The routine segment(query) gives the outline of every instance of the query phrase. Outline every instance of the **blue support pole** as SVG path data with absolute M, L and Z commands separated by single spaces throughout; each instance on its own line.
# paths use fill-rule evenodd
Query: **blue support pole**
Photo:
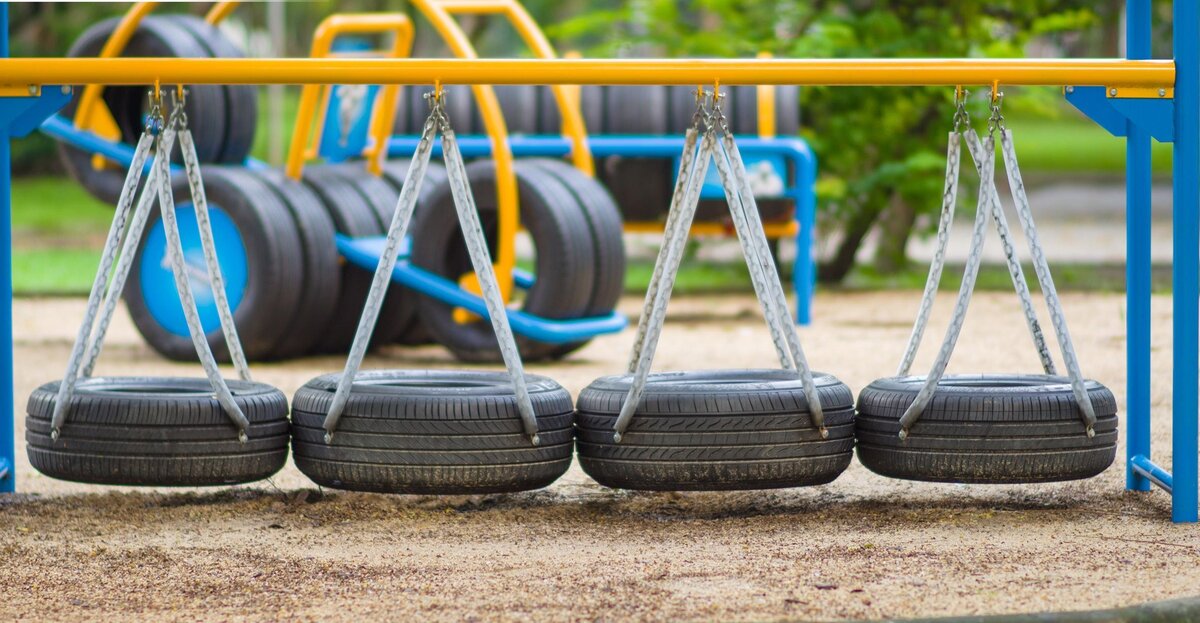
M 14 416 L 12 308 L 11 179 L 11 135 L 8 128 L 0 123 L 0 473 L 0 493 L 10 493 L 15 491 L 15 425 Z M 0 1 L 0 58 L 8 57 L 8 4 Z
M 1173 422 L 1172 439 L 1173 465 L 1172 519 L 1176 522 L 1196 522 L 1198 518 L 1198 419 L 1198 386 L 1200 346 L 1200 313 L 1200 157 L 1200 14 L 1195 0 L 1176 0 L 1173 4 L 1173 40 L 1176 71 L 1174 122 L 1175 130 L 1173 174 Z
M 1126 184 L 1127 234 L 1126 238 L 1127 358 L 1126 450 L 1127 489 L 1145 491 L 1151 488 L 1151 481 L 1134 469 L 1136 457 L 1150 458 L 1151 304 L 1151 135 L 1131 121 L 1126 121 Z M 1127 0 L 1127 59 L 1151 59 L 1151 0 Z

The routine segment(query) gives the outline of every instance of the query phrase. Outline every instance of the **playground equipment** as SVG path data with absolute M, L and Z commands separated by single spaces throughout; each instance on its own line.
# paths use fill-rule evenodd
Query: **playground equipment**
M 1107 129 L 1129 138 L 1129 329 L 1128 487 L 1141 490 L 1155 483 L 1172 494 L 1172 519 L 1189 523 L 1197 520 L 1197 401 L 1200 294 L 1200 152 L 1200 11 L 1193 1 L 1173 4 L 1175 60 L 841 59 L 837 60 L 784 59 L 735 61 L 691 60 L 613 60 L 271 59 L 0 59 L 5 86 L 0 106 L 5 137 L 24 135 L 68 100 L 69 84 L 254 84 L 258 83 L 349 84 L 672 84 L 824 84 L 846 86 L 955 86 L 1066 85 L 1068 99 Z M 1149 438 L 1149 138 L 1174 142 L 1174 223 L 1172 396 L 1172 474 L 1151 461 Z M 7 296 L 0 297 L 0 376 L 4 381 L 3 415 L 4 487 L 11 490 L 11 439 L 12 318 Z M 1150 3 L 1130 1 L 1131 55 L 1148 55 Z M 7 250 L 0 254 L 0 296 L 11 293 L 11 266 Z M 7 140 L 0 149 L 1 186 L 8 186 L 9 154 Z M 0 192 L 0 222 L 9 227 L 9 192 Z M 473 313 L 487 314 L 486 305 L 478 298 Z M 11 231 L 3 230 L 0 235 L 7 245 Z M 516 312 L 506 312 L 515 328 Z
M 966 113 L 964 92 L 959 91 L 953 131 L 949 134 L 945 188 L 936 249 L 915 325 L 896 377 L 875 381 L 860 394 L 855 432 L 860 462 L 881 475 L 919 480 L 985 483 L 1018 483 L 1077 479 L 1098 475 L 1111 464 L 1115 456 L 1117 435 L 1116 399 L 1106 387 L 1083 378 L 1064 315 L 1036 229 L 1019 168 L 1011 131 L 1005 127 L 1001 109 L 1002 93 L 993 90 L 987 137 L 981 142 Z M 1044 375 L 944 375 L 966 314 L 978 274 L 989 215 L 996 226 Z M 972 241 L 952 320 L 930 373 L 926 377 L 907 376 L 928 320 L 943 267 L 948 236 L 957 197 L 962 134 L 981 180 Z M 1059 376 L 1043 335 L 994 182 L 996 137 L 999 133 L 1009 184 L 1067 370 L 1067 377 Z
M 318 377 L 296 394 L 297 408 L 317 416 L 324 412 L 322 438 L 312 439 L 322 430 L 298 422 L 293 444 L 299 468 L 317 482 L 338 488 L 405 493 L 474 493 L 516 491 L 544 487 L 567 471 L 573 453 L 570 395 L 552 380 L 537 376 L 531 393 L 505 309 L 466 169 L 445 111 L 445 96 L 439 86 L 430 96 L 431 110 L 400 193 L 343 374 Z M 431 155 L 433 140 L 441 133 L 449 186 L 475 276 L 487 304 L 487 314 L 508 371 L 508 377 L 480 373 L 429 371 L 383 371 L 359 375 L 359 369 L 379 316 L 396 257 L 414 214 Z M 450 436 L 395 434 L 391 427 L 409 428 L 424 423 L 442 424 L 457 419 L 458 429 Z M 522 424 L 526 438 L 488 434 L 507 421 Z M 342 416 L 376 430 L 336 434 Z M 541 420 L 561 420 L 565 413 L 568 419 L 542 437 Z
M 152 93 L 147 121 L 125 178 L 83 320 L 62 381 L 44 385 L 30 396 L 26 432 L 31 465 L 52 477 L 93 483 L 169 486 L 217 485 L 259 480 L 281 469 L 287 457 L 287 402 L 280 391 L 252 380 L 225 292 L 194 140 L 188 127 L 181 87 L 168 119 L 164 118 L 161 93 Z M 160 204 L 170 268 L 196 353 L 209 381 L 171 378 L 90 378 L 150 212 L 156 199 Z M 241 380 L 234 384 L 222 379 L 203 329 L 186 269 L 167 161 L 178 135 L 208 276 L 213 286 L 221 331 Z M 130 219 L 143 168 L 149 157 L 151 174 Z
M 223 254 L 238 324 L 243 328 L 249 358 L 257 360 L 339 351 L 349 347 L 368 280 L 362 269 L 373 269 L 407 162 L 384 160 L 400 87 L 307 86 L 303 89 L 287 165 L 282 175 L 241 154 L 237 164 L 212 171 L 215 221 L 226 244 Z M 520 162 L 516 174 L 521 177 L 537 176 L 559 199 L 538 213 L 535 197 L 521 203 L 526 222 L 542 270 L 556 254 L 575 261 L 577 271 L 571 283 L 579 297 L 549 294 L 563 281 L 518 269 L 515 263 L 516 203 L 504 178 L 472 180 L 475 185 L 494 184 L 497 201 L 480 202 L 497 216 L 488 229 L 501 271 L 505 300 L 520 301 L 522 315 L 514 324 L 527 358 L 561 357 L 598 335 L 623 329 L 626 319 L 613 312 L 625 270 L 618 211 L 601 185 L 548 164 Z M 433 248 L 417 261 L 407 261 L 413 245 L 406 243 L 375 337 L 375 344 L 441 342 L 465 360 L 493 360 L 500 356 L 478 313 L 484 306 L 468 274 L 460 270 L 466 255 Z M 97 102 L 120 99 L 129 89 L 89 85 L 83 92 L 75 119 L 52 118 L 42 128 L 63 142 L 65 157 L 74 157 L 72 172 L 100 197 L 115 174 L 109 161 L 128 167 L 131 150 L 117 136 Z M 161 226 L 154 222 L 126 297 L 137 327 L 155 349 L 170 358 L 193 358 L 179 306 L 168 287 L 170 276 L 162 267 Z M 96 26 L 76 49 L 81 55 L 99 50 L 103 57 L 140 52 L 147 47 L 123 48 L 185 23 L 192 29 L 174 28 L 174 36 L 185 38 L 220 21 L 237 6 L 235 2 L 215 6 L 206 19 L 149 15 L 154 3 L 138 3 L 124 18 Z M 338 37 L 387 34 L 393 36 L 387 50 L 355 52 L 395 58 L 409 54 L 413 26 L 404 14 L 331 15 L 315 31 L 312 57 L 333 58 Z M 253 101 L 237 110 L 239 86 L 207 87 L 206 108 L 254 117 Z M 203 322 L 218 356 L 223 358 L 208 284 L 198 283 Z M 338 249 L 347 262 L 333 270 L 326 246 L 314 241 L 332 226 L 338 237 Z M 419 228 L 428 224 L 447 236 L 458 236 L 434 209 L 419 211 Z M 187 257 L 199 257 L 185 200 L 181 214 Z M 435 199 L 443 176 L 433 167 L 422 203 Z M 189 39 L 187 44 L 164 50 L 162 54 L 200 54 L 200 45 Z M 220 119 L 195 113 L 212 135 L 220 134 Z M 577 226 L 564 232 L 532 222 L 546 224 L 566 219 Z M 278 214 L 281 201 L 292 218 L 262 219 L 263 214 Z M 286 309 L 292 326 L 276 321 Z M 206 46 L 218 53 L 233 44 Z M 307 161 L 318 158 L 328 163 L 306 166 Z M 452 21 L 447 28 L 462 33 Z
M 802 486 L 829 483 L 849 465 L 853 447 L 853 398 L 847 386 L 829 375 L 820 375 L 818 383 L 807 364 L 768 245 L 742 159 L 721 109 L 722 94 L 714 88 L 709 109 L 704 106 L 706 96 L 697 91 L 693 125 L 687 130 L 677 183 L 671 199 L 665 237 L 648 290 L 626 376 L 600 378 L 581 393 L 579 404 L 580 434 L 578 453 L 583 469 L 599 483 L 622 488 L 671 490 L 744 489 Z M 710 163 L 715 163 L 749 271 L 783 371 L 737 370 L 667 373 L 650 377 L 649 373 L 688 233 L 699 202 L 701 186 Z M 763 434 L 760 415 L 789 422 Z M 832 432 L 824 417 L 824 407 L 838 413 Z

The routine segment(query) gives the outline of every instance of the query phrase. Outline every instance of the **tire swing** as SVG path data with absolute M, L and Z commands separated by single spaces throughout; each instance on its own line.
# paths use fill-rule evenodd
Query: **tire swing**
M 140 138 L 120 196 L 82 323 L 72 350 L 64 380 L 43 385 L 29 397 L 26 436 L 31 466 L 50 477 L 87 483 L 156 486 L 203 486 L 232 484 L 264 479 L 279 470 L 286 461 L 288 437 L 286 396 L 266 384 L 252 382 L 223 285 L 197 156 L 180 93 L 174 101 L 169 122 L 163 122 L 161 97 L 153 97 L 146 127 Z M 157 198 L 167 233 L 168 255 L 195 349 L 208 379 L 160 377 L 92 377 L 92 372 L 150 211 Z M 195 208 L 209 277 L 214 286 L 223 334 L 241 380 L 227 382 L 222 378 L 201 324 L 184 259 L 171 188 L 168 157 L 178 136 Z M 151 159 L 151 172 L 128 227 L 127 223 L 146 159 Z M 106 290 L 119 245 L 121 250 L 112 283 Z
M 832 481 L 850 464 L 853 448 L 853 396 L 849 388 L 832 376 L 811 372 L 790 317 L 784 292 L 769 250 L 740 155 L 721 112 L 720 96 L 713 94 L 711 110 L 699 96 L 692 126 L 687 130 L 678 179 L 668 215 L 665 237 L 648 291 L 627 375 L 601 377 L 580 393 L 577 409 L 577 450 L 583 470 L 603 486 L 643 490 L 715 490 L 775 488 L 823 484 Z M 669 299 L 710 160 L 716 164 L 757 295 L 783 369 L 687 371 L 649 374 Z M 697 154 L 697 138 L 703 135 Z
M 1083 378 L 1025 192 L 1012 139 L 1000 113 L 1001 94 L 994 92 L 988 136 L 981 141 L 966 117 L 964 94 L 959 92 L 954 129 L 949 136 L 945 190 L 938 232 L 938 243 L 914 328 L 896 377 L 877 380 L 859 394 L 856 433 L 859 460 L 873 472 L 890 477 L 924 481 L 970 483 L 1034 483 L 1088 478 L 1102 472 L 1114 461 L 1117 436 L 1117 401 L 1105 386 Z M 944 375 L 945 370 L 959 334 L 979 270 L 987 220 L 990 215 L 1002 241 L 1012 279 L 1045 374 Z M 946 244 L 956 201 L 961 139 L 965 139 L 981 180 L 972 243 L 951 322 L 930 373 L 925 377 L 907 375 L 926 326 L 944 263 Z M 995 186 L 995 137 L 998 132 L 1009 184 L 1067 370 L 1067 376 L 1058 375 L 1033 307 L 1031 295 L 1015 251 Z
M 570 394 L 549 378 L 525 374 L 503 303 L 459 148 L 445 112 L 445 97 L 439 88 L 431 97 L 431 111 L 404 181 L 343 374 L 328 374 L 312 380 L 296 393 L 293 408 L 293 448 L 296 466 L 317 484 L 339 489 L 413 494 L 473 494 L 523 491 L 547 486 L 567 471 L 572 458 L 573 416 Z M 420 195 L 435 136 L 440 130 L 447 175 L 468 249 L 508 373 L 428 370 L 383 370 L 359 373 L 359 368 L 379 316 L 391 271 Z

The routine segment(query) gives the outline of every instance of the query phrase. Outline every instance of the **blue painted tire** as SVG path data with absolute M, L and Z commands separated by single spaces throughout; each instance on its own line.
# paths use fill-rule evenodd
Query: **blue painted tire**
M 228 167 L 204 167 L 203 174 L 218 255 L 236 325 L 248 359 L 265 360 L 276 358 L 276 346 L 288 339 L 289 319 L 294 315 L 300 298 L 303 269 L 301 238 L 287 209 L 268 185 L 243 169 Z M 152 348 L 170 359 L 195 361 L 196 355 L 166 256 L 166 235 L 157 211 L 148 222 L 124 295 L 133 321 Z M 215 355 L 224 362 L 229 358 L 213 300 L 190 198 L 185 185 L 176 185 L 175 194 L 181 236 L 203 327 Z

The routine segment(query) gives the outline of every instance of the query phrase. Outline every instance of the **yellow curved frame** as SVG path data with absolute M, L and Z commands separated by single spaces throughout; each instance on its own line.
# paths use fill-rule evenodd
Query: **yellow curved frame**
M 310 54 L 311 58 L 325 58 L 329 56 L 336 38 L 345 34 L 394 33 L 393 45 L 388 55 L 392 58 L 404 58 L 410 54 L 414 33 L 412 21 L 404 13 L 370 13 L 366 14 L 334 14 L 323 20 L 314 33 Z M 317 114 L 318 110 L 326 111 L 327 105 L 318 103 L 328 102 L 333 86 L 312 84 L 303 86 L 285 169 L 286 175 L 293 179 L 301 179 L 305 162 L 315 156 L 323 128 L 324 114 Z M 377 176 L 381 173 L 382 160 L 386 157 L 386 144 L 392 130 L 400 85 L 383 85 L 372 111 L 368 145 L 363 154 L 369 170 Z M 317 122 L 314 130 L 314 117 Z
M 486 84 L 476 84 L 471 87 L 492 146 L 492 154 L 496 169 L 498 226 L 495 268 L 503 299 L 509 301 L 513 284 L 512 274 L 516 264 L 515 242 L 519 227 L 519 200 L 512 156 L 503 114 L 493 88 Z M 477 52 L 453 15 L 484 14 L 505 16 L 534 55 L 544 59 L 556 58 L 556 53 L 529 13 L 515 0 L 413 0 L 413 4 L 431 23 L 456 57 L 467 59 L 478 59 Z M 594 174 L 594 163 L 586 142 L 586 131 L 582 117 L 567 88 L 560 84 L 552 87 L 562 117 L 564 133 L 572 143 L 572 159 L 576 167 L 590 176 Z M 460 277 L 459 284 L 472 293 L 481 291 L 473 273 Z M 462 323 L 475 317 L 464 310 L 455 310 L 455 317 Z

